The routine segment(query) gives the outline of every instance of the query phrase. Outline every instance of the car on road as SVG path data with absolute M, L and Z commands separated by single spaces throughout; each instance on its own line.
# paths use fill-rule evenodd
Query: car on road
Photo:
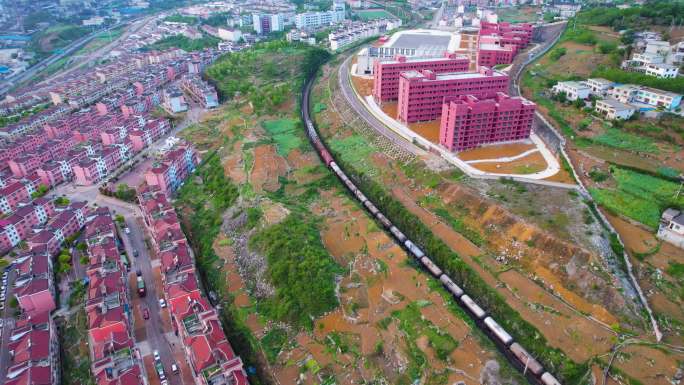
M 141 275 L 142 277 L 142 273 L 141 270 L 137 269 L 139 270 L 136 270 L 136 276 L 140 277 Z
M 159 304 L 161 308 L 165 308 L 167 305 L 166 306 L 166 301 L 163 299 L 159 299 Z
M 125 227 L 124 230 L 126 234 L 130 234 L 130 229 L 127 227 Z
M 171 370 L 174 374 L 178 374 L 178 367 L 174 362 L 171 366 Z
M 146 307 L 143 311 L 143 317 L 145 320 L 149 319 L 149 312 L 147 308 Z
M 138 250 L 135 250 L 133 251 L 134 257 L 138 257 L 139 253 L 138 254 Z
M 162 380 L 160 384 L 161 385 L 168 385 L 168 381 L 166 380 Z
M 160 360 L 160 356 L 158 350 L 154 350 L 153 353 L 154 360 L 156 361 Z

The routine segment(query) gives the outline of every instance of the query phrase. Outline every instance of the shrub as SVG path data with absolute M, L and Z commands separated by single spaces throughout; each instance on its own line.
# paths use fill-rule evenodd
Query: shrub
M 559 47 L 554 49 L 549 53 L 549 59 L 552 61 L 556 61 L 558 60 L 567 53 L 567 49 L 563 47 Z

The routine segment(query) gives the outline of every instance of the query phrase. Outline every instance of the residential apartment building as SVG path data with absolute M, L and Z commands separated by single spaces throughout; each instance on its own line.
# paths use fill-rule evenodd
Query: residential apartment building
M 218 106 L 218 98 L 216 90 L 213 86 L 204 81 L 198 75 L 186 75 L 181 82 L 181 87 L 190 97 L 192 99 L 199 103 L 204 108 L 214 108 Z
M 608 93 L 609 96 L 623 103 L 631 104 L 632 103 L 641 103 L 654 108 L 661 108 L 667 110 L 673 110 L 681 104 L 682 99 L 682 95 L 670 92 L 647 87 L 628 84 L 615 85 Z
M 553 86 L 552 91 L 555 95 L 556 94 L 564 93 L 567 100 L 572 101 L 579 99 L 583 100 L 588 98 L 591 94 L 592 90 L 588 85 L 583 82 L 573 81 L 562 81 Z
M 399 87 L 398 110 L 398 119 L 405 123 L 434 120 L 440 117 L 442 110 L 442 105 L 445 97 L 450 96 L 472 95 L 478 98 L 493 98 L 500 92 L 507 92 L 509 79 L 506 74 L 483 67 L 477 72 L 460 72 L 436 74 L 431 71 L 409 71 L 401 74 Z
M 55 293 L 55 288 L 53 280 L 52 258 L 52 254 L 48 252 L 46 247 L 38 246 L 34 246 L 29 251 L 21 253 L 18 257 L 16 262 L 17 272 L 17 276 L 14 283 L 15 287 L 14 294 L 18 301 L 19 306 L 25 314 L 32 317 L 42 314 L 48 314 L 56 308 Z
M 146 383 L 132 336 L 132 317 L 128 295 L 127 267 L 120 257 L 117 231 L 109 208 L 99 208 L 90 215 L 84 233 L 84 237 L 88 247 L 89 263 L 86 272 L 89 282 L 87 294 L 86 311 L 88 319 L 88 345 L 90 349 L 91 369 L 98 385 L 116 385 L 141 384 Z
M 529 23 L 525 23 L 513 24 L 506 22 L 493 23 L 485 21 L 480 22 L 480 27 L 479 36 L 496 36 L 500 38 L 500 43 L 502 46 L 509 45 L 515 45 L 519 49 L 523 49 L 531 42 L 533 33 L 533 25 Z
M 517 52 L 517 46 L 509 44 L 502 46 L 496 44 L 486 43 L 480 43 L 477 52 L 477 62 L 478 66 L 492 67 L 503 64 L 511 64 Z
M 174 326 L 182 341 L 186 356 L 197 385 L 209 385 L 219 383 L 242 385 L 248 383 L 241 359 L 235 353 L 226 338 L 221 326 L 217 313 L 204 298 L 183 303 L 183 307 L 178 307 L 172 315 Z
M 24 178 L 7 183 L 6 187 L 0 189 L 0 212 L 7 215 L 14 211 L 21 203 L 30 201 L 33 193 L 36 192 L 39 185 L 40 178 L 36 175 L 33 175 L 28 178 Z
M 153 245 L 160 258 L 164 295 L 168 305 L 174 329 L 181 339 L 186 359 L 192 371 L 192 375 L 197 385 L 227 384 L 247 385 L 248 381 L 240 357 L 236 356 L 221 327 L 217 312 L 209 304 L 200 292 L 194 266 L 194 260 L 173 208 L 168 202 L 166 193 L 158 185 L 152 186 L 143 183 L 138 189 L 138 197 L 146 226 L 150 232 Z
M 328 36 L 331 50 L 335 51 L 355 43 L 364 39 L 380 35 L 388 32 L 400 27 L 403 23 L 398 19 L 387 20 L 389 19 L 378 19 L 367 22 L 353 22 L 343 27 L 332 32 Z
M 277 14 L 252 14 L 252 23 L 255 33 L 261 35 L 266 35 L 272 32 L 281 31 L 285 28 L 285 16 L 279 13 Z
M 628 119 L 632 117 L 636 111 L 635 107 L 631 105 L 623 103 L 613 99 L 605 99 L 596 101 L 595 110 L 603 115 L 608 119 L 615 120 L 624 120 Z
M 43 198 L 37 198 L 28 204 L 21 206 L 9 216 L 4 218 L 0 219 L 0 253 L 5 253 L 17 245 L 23 240 L 28 238 L 32 233 L 33 230 L 47 223 L 49 217 L 53 216 L 55 212 L 54 201 Z
M 394 100 L 398 99 L 400 73 L 413 70 L 418 71 L 425 70 L 429 70 L 435 73 L 460 72 L 467 71 L 470 63 L 468 57 L 462 55 L 446 53 L 443 58 L 418 58 L 416 57 L 408 58 L 402 55 L 397 55 L 394 60 L 386 61 L 376 61 L 374 64 L 373 77 L 374 75 L 373 88 L 373 95 L 378 102 L 382 102 Z
M 5 385 L 60 385 L 60 353 L 56 327 L 48 313 L 40 313 L 27 318 L 19 318 L 11 331 L 7 346 L 7 350 L 9 354 L 9 361 L 7 365 L 6 377 L 3 381 Z
M 193 148 L 189 146 L 181 146 L 173 150 L 168 151 L 161 160 L 160 162 L 154 164 L 152 168 L 145 173 L 145 179 L 148 185 L 153 186 L 158 186 L 164 193 L 171 194 L 179 187 L 188 175 L 192 173 L 199 162 L 197 155 Z
M 589 78 L 584 82 L 591 90 L 591 94 L 600 97 L 605 97 L 614 84 L 613 82 L 602 78 Z
M 345 6 L 344 2 L 334 1 L 333 4 L 332 9 L 328 11 L 314 12 L 306 12 L 295 15 L 295 26 L 299 29 L 310 30 L 319 28 L 325 26 L 329 26 L 345 20 L 346 17 L 345 12 Z
M 452 151 L 461 151 L 478 147 L 484 144 L 497 143 L 525 139 L 529 137 L 531 131 L 535 108 L 535 104 L 528 100 L 520 97 L 510 97 L 503 93 L 498 93 L 493 99 L 479 99 L 473 95 L 450 97 L 445 97 L 441 116 L 439 140 L 441 145 Z

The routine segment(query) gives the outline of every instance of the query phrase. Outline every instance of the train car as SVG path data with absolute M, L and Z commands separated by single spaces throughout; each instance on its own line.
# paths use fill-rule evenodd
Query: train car
M 421 258 L 425 255 L 421 249 L 417 246 L 410 240 L 407 240 L 403 243 L 406 247 L 416 259 L 420 259 Z
M 406 240 L 406 236 L 395 226 L 391 226 L 390 229 L 390 231 L 396 238 L 398 240 L 402 243 Z
M 545 372 L 541 377 L 541 382 L 545 385 L 561 385 L 561 383 L 552 375 L 548 372 Z
M 534 358 L 533 358 L 519 343 L 515 342 L 508 348 L 522 365 L 524 371 L 528 371 L 538 377 L 542 374 L 543 370 L 543 366 Z
M 362 203 L 364 203 L 368 200 L 367 199 L 363 193 L 362 193 L 355 185 L 353 190 L 352 190 L 356 196 L 358 200 Z
M 447 289 L 450 292 L 457 298 L 461 297 L 464 293 L 462 289 L 457 285 L 445 274 L 440 277 L 440 280 Z
M 324 146 L 320 143 L 321 148 L 320 153 L 323 160 L 326 165 L 329 165 L 334 160 L 332 156 Z
M 374 216 L 378 214 L 380 212 L 370 200 L 367 200 L 364 204 L 371 213 Z
M 507 332 L 491 317 L 486 317 L 484 321 L 485 326 L 489 329 L 500 342 L 507 346 L 513 342 L 513 337 Z
M 443 274 L 442 270 L 427 257 L 423 256 L 420 260 L 423 265 L 432 273 L 435 278 L 439 277 Z
M 486 312 L 469 297 L 468 295 L 464 294 L 460 299 L 464 306 L 479 320 L 480 320 L 486 316 Z
M 386 229 L 390 229 L 392 227 L 392 223 L 380 212 L 379 211 L 377 215 L 376 213 L 376 217 Z

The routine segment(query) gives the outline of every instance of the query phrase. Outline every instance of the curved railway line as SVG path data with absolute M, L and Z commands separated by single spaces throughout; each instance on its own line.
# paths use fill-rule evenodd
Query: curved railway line
M 532 385 L 562 385 L 559 381 L 550 373 L 505 330 L 477 304 L 476 299 L 472 298 L 447 275 L 414 243 L 393 224 L 362 192 L 338 165 L 318 134 L 309 113 L 309 99 L 311 86 L 316 76 L 311 76 L 306 82 L 302 92 L 301 107 L 302 119 L 306 127 L 306 133 L 316 151 L 327 167 L 329 167 L 362 205 L 382 226 L 401 245 L 435 278 L 439 280 L 452 295 L 456 301 L 474 321 L 476 326 L 485 333 L 514 367 L 518 369 Z

